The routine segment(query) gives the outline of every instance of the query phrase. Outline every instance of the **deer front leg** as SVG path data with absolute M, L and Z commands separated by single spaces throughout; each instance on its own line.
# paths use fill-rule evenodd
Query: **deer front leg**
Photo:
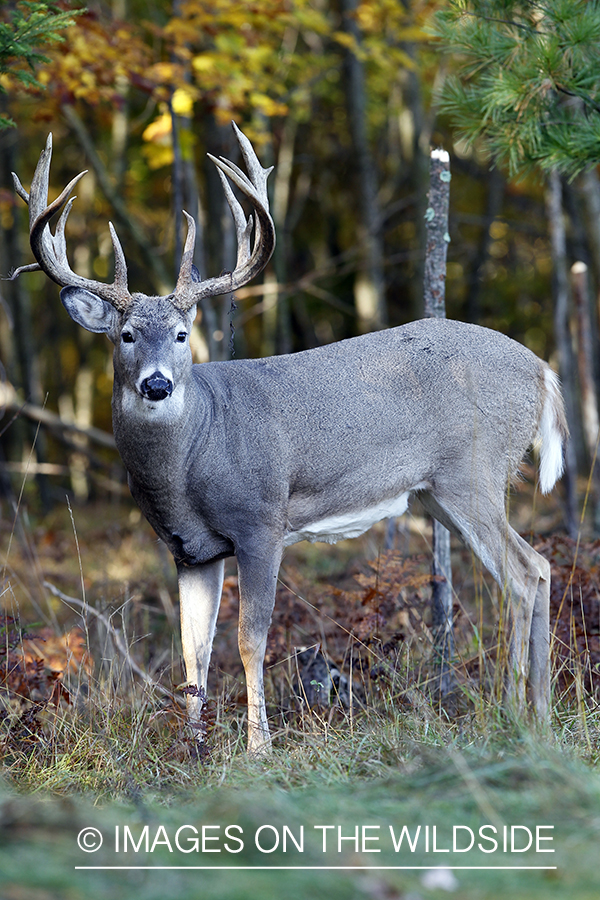
M 246 677 L 248 704 L 248 754 L 253 755 L 268 753 L 272 747 L 266 712 L 263 673 L 267 636 L 275 600 L 276 584 L 282 549 L 278 549 L 268 558 L 238 553 L 238 566 L 240 597 L 238 645 Z
M 224 573 L 224 560 L 218 560 L 194 567 L 178 566 L 178 577 L 180 600 L 180 614 L 182 646 L 187 682 L 206 692 L 208 670 L 222 590 Z M 186 695 L 187 720 L 192 724 L 199 724 L 202 708 L 202 697 Z M 195 735 L 200 743 L 204 736 L 198 728 Z

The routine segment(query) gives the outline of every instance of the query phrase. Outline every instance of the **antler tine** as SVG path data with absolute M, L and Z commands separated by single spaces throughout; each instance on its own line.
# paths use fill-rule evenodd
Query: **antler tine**
M 260 163 L 249 140 L 237 126 L 233 121 L 232 126 L 236 135 L 251 181 L 258 190 L 259 196 L 264 204 L 268 206 L 267 185 L 267 181 L 268 175 L 272 172 L 274 167 L 263 168 Z
M 30 228 L 41 213 L 47 204 L 49 185 L 49 173 L 52 155 L 52 134 L 48 133 L 46 144 L 40 155 L 31 184 L 30 190 L 27 201 L 29 208 L 29 216 Z
M 79 276 L 71 270 L 68 262 L 65 231 L 65 226 L 75 198 L 70 196 L 77 183 L 86 173 L 87 169 L 75 176 L 52 203 L 48 203 L 49 175 L 52 153 L 52 137 L 50 133 L 35 170 L 29 193 L 26 192 L 16 174 L 12 172 L 16 192 L 29 206 L 30 244 L 37 263 L 21 267 L 13 273 L 13 279 L 25 271 L 40 269 L 61 287 L 74 286 L 91 291 L 122 312 L 133 302 L 127 286 L 127 269 L 124 254 L 113 226 L 109 224 L 115 257 L 115 278 L 113 284 L 107 284 Z M 53 236 L 50 230 L 49 220 L 64 206 Z
M 61 213 L 56 227 L 54 236 L 50 236 L 56 257 L 61 266 L 68 266 L 66 250 L 66 244 L 65 229 L 67 220 L 76 197 L 73 197 L 69 199 Z M 59 209 L 60 205 L 55 202 L 55 210 Z M 59 196 L 58 200 L 62 199 Z
M 250 239 L 253 222 L 253 218 L 251 214 L 247 220 L 241 204 L 237 200 L 222 169 L 218 167 L 217 171 L 235 224 L 238 251 L 236 265 L 236 269 L 242 265 L 249 259 L 251 250 Z
M 196 237 L 196 223 L 192 216 L 188 214 L 186 210 L 182 210 L 187 222 L 187 233 L 178 277 L 174 295 L 177 296 L 179 292 L 185 295 L 186 288 L 193 280 L 192 271 Z
M 189 309 L 202 298 L 230 292 L 247 283 L 264 269 L 272 254 L 275 246 L 275 228 L 269 212 L 266 180 L 273 167 L 264 169 L 259 162 L 247 137 L 232 123 L 248 171 L 247 175 L 234 164 L 223 158 L 218 159 L 208 154 L 217 167 L 235 224 L 238 247 L 238 252 L 235 271 L 197 283 L 192 280 L 192 261 L 193 247 L 188 247 L 190 235 L 189 229 L 173 302 L 181 309 Z M 247 219 L 241 206 L 235 197 L 227 179 L 237 186 L 253 205 L 255 216 Z M 254 247 L 250 252 L 250 237 L 254 217 L 255 223 Z M 189 228 L 190 217 L 186 213 Z
M 29 193 L 25 190 L 15 172 L 11 172 L 14 188 L 16 193 L 28 204 L 29 202 Z
M 114 255 L 114 265 L 115 269 L 114 276 L 114 286 L 128 295 L 127 264 L 123 250 L 115 228 L 112 222 L 109 222 L 109 227 Z

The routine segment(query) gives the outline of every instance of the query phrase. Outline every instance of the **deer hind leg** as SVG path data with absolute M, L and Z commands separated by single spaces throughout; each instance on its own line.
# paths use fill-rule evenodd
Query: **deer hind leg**
M 248 754 L 255 755 L 268 753 L 272 747 L 266 712 L 264 689 L 264 661 L 268 631 L 275 601 L 276 584 L 282 549 L 277 549 L 271 557 L 258 556 L 237 552 L 240 596 L 238 644 L 246 678 L 248 702 Z
M 527 703 L 527 693 L 536 716 L 541 720 L 547 719 L 550 699 L 549 610 L 550 569 L 548 562 L 522 539 L 510 526 L 505 515 L 503 497 L 484 503 L 480 491 L 473 510 L 459 503 L 455 492 L 436 492 L 435 497 L 428 493 L 421 496 L 422 503 L 428 511 L 449 528 L 470 548 L 488 570 L 504 592 L 509 621 L 505 622 L 507 651 L 506 699 L 517 713 L 524 713 Z
M 508 624 L 510 628 L 508 646 L 507 698 L 515 705 L 518 712 L 522 712 L 527 698 L 537 719 L 542 723 L 548 719 L 550 702 L 550 651 L 549 616 L 550 570 L 549 563 L 520 537 L 507 523 L 505 562 L 502 587 L 505 591 L 510 620 Z
M 224 572 L 224 560 L 218 560 L 194 567 L 178 566 L 178 577 L 180 600 L 181 637 L 187 684 L 193 685 L 205 692 L 207 684 L 208 669 L 222 592 Z M 190 723 L 199 723 L 202 709 L 202 697 L 186 695 L 187 716 Z M 197 740 L 202 741 L 204 736 L 201 729 L 196 729 Z
M 530 562 L 530 571 L 539 573 L 534 597 L 529 638 L 529 700 L 538 720 L 542 723 L 548 720 L 550 712 L 551 685 L 550 642 L 550 589 L 551 575 L 549 562 L 525 542 L 520 536 L 515 534 L 523 553 L 527 555 Z

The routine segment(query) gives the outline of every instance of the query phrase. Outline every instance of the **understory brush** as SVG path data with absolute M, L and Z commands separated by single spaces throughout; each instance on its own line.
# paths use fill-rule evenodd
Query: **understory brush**
M 237 580 L 234 568 L 227 570 L 207 696 L 201 720 L 202 744 L 186 724 L 174 581 L 152 536 L 133 511 L 129 525 L 116 534 L 112 522 L 97 517 L 76 530 L 70 509 L 71 542 L 64 523 L 29 533 L 27 553 L 14 544 L 4 571 L 3 613 L 0 617 L 0 754 L 5 778 L 21 788 L 50 790 L 57 793 L 90 792 L 99 797 L 126 797 L 149 791 L 165 798 L 198 784 L 211 785 L 243 781 L 249 764 L 245 754 L 245 690 L 237 646 Z M 497 752 L 519 748 L 524 723 L 511 721 L 503 707 L 504 650 L 498 640 L 504 613 L 501 595 L 464 550 L 455 550 L 454 568 L 456 650 L 451 693 L 440 697 L 429 620 L 430 575 L 428 558 L 409 530 L 393 536 L 406 552 L 381 549 L 371 537 L 329 548 L 300 545 L 284 559 L 266 657 L 266 693 L 275 753 L 260 769 L 260 777 L 288 787 L 374 777 L 394 768 L 413 769 L 425 748 L 497 747 Z M 600 542 L 578 542 L 555 536 L 533 539 L 537 549 L 550 559 L 552 571 L 553 740 L 594 765 L 598 758 L 600 719 L 597 702 L 600 659 Z
M 237 647 L 238 592 L 235 568 L 228 568 L 198 742 L 186 719 L 173 572 L 162 550 L 135 511 L 116 529 L 111 510 L 83 520 L 69 512 L 69 518 L 26 527 L 4 560 L 0 624 L 0 895 L 3 900 L 91 900 L 214 897 L 220 900 L 274 900 L 282 895 L 405 900 L 456 891 L 463 900 L 493 900 L 507 891 L 516 900 L 598 897 L 597 848 L 600 831 L 600 713 L 598 709 L 600 542 L 529 536 L 552 565 L 553 715 L 551 729 L 539 730 L 509 716 L 503 704 L 504 650 L 498 640 L 504 613 L 501 593 L 464 550 L 454 548 L 455 651 L 451 692 L 441 697 L 429 619 L 431 581 L 426 526 L 413 515 L 410 529 L 392 534 L 395 549 L 384 550 L 384 531 L 329 548 L 298 545 L 284 558 L 266 658 L 266 692 L 274 752 L 256 760 L 246 754 L 246 696 Z M 91 828 L 104 842 L 98 854 L 84 844 Z M 456 835 L 474 844 L 455 847 Z

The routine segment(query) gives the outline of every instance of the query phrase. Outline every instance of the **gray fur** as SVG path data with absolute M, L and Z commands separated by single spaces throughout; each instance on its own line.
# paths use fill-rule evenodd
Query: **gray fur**
M 240 645 L 249 687 L 249 746 L 253 751 L 266 747 L 269 739 L 262 685 L 262 659 L 275 596 L 276 577 L 284 545 L 313 523 L 357 514 L 417 489 L 424 506 L 469 545 L 509 595 L 512 612 L 509 694 L 522 709 L 528 674 L 534 708 L 543 719 L 549 703 L 548 610 L 549 565 L 509 527 L 505 514 L 506 492 L 528 447 L 539 437 L 543 413 L 551 424 L 544 440 L 562 442 L 567 432 L 559 393 L 547 390 L 547 365 L 524 347 L 495 331 L 451 320 L 427 319 L 288 356 L 192 365 L 189 347 L 177 341 L 177 335 L 190 330 L 193 314 L 179 311 L 168 298 L 137 298 L 130 310 L 107 317 L 109 338 L 115 343 L 113 414 L 115 440 L 128 471 L 132 493 L 150 523 L 170 548 L 184 582 L 182 631 L 188 634 L 188 679 L 205 685 L 225 555 L 237 555 L 240 580 Z M 153 370 L 173 380 L 173 395 L 153 404 L 139 395 L 141 374 Z M 82 325 L 90 299 L 69 288 L 67 307 Z M 123 332 L 133 335 L 133 343 L 123 344 Z M 203 612 L 193 601 L 202 596 Z
M 131 424 L 120 403 L 124 377 L 118 347 L 115 353 L 114 431 L 118 447 L 129 472 L 134 496 L 177 560 L 189 565 L 210 560 L 213 545 L 224 539 L 233 551 L 247 543 L 249 531 L 263 544 L 262 531 L 278 542 L 316 520 L 389 500 L 425 481 L 435 494 L 436 482 L 461 475 L 473 493 L 473 458 L 479 459 L 478 476 L 489 482 L 489 489 L 503 496 L 537 430 L 542 406 L 542 363 L 526 349 L 495 332 L 448 320 L 424 320 L 402 327 L 287 356 L 189 366 L 181 375 L 186 385 L 186 412 L 164 426 L 148 417 Z M 163 347 L 153 353 L 157 359 L 166 354 Z

